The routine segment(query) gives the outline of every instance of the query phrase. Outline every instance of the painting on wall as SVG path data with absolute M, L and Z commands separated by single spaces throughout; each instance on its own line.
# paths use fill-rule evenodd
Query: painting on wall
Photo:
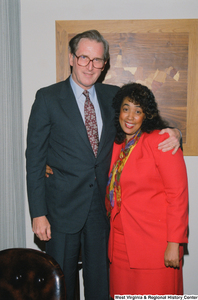
M 127 20 L 113 21 L 56 21 L 56 47 L 57 81 L 65 80 L 70 73 L 70 67 L 68 61 L 68 42 L 74 35 L 85 30 L 92 29 L 98 29 L 108 41 L 110 46 L 110 59 L 104 74 L 100 80 L 104 83 L 121 86 L 126 83 L 131 82 L 138 82 L 147 86 L 152 90 L 156 98 L 161 115 L 169 122 L 170 126 L 179 128 L 182 133 L 183 141 L 184 155 L 198 155 L 198 140 L 195 129 L 198 124 L 197 116 L 198 108 L 196 105 L 197 93 L 196 89 L 197 75 L 197 53 L 198 44 L 197 40 L 198 20 Z

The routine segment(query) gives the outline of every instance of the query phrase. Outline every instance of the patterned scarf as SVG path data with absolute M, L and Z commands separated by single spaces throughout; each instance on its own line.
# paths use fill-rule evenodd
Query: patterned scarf
M 106 192 L 106 198 L 105 203 L 107 211 L 107 216 L 110 217 L 112 208 L 114 207 L 115 201 L 116 201 L 119 212 L 121 208 L 121 193 L 120 180 L 121 174 L 125 164 L 126 163 L 129 156 L 136 145 L 142 133 L 140 128 L 130 140 L 127 144 L 125 140 L 125 146 L 121 151 L 118 159 L 116 163 L 114 164 L 108 180 Z

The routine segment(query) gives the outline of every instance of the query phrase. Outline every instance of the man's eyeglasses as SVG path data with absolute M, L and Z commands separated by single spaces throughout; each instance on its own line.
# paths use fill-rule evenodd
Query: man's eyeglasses
M 79 66 L 83 66 L 83 67 L 87 66 L 90 62 L 91 61 L 92 61 L 93 65 L 94 68 L 99 69 L 103 69 L 104 65 L 104 59 L 99 58 L 95 58 L 91 60 L 91 59 L 87 56 L 81 55 L 82 56 L 77 56 L 74 52 L 75 57 L 77 58 L 77 62 Z

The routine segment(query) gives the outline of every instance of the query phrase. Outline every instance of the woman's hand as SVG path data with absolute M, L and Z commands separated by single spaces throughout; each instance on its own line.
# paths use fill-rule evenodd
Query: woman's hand
M 53 174 L 53 171 L 50 166 L 46 165 L 46 169 L 45 176 L 46 177 L 48 178 L 50 174 Z
M 164 254 L 164 263 L 166 267 L 170 267 L 179 268 L 179 243 L 169 242 L 168 243 L 168 244 Z

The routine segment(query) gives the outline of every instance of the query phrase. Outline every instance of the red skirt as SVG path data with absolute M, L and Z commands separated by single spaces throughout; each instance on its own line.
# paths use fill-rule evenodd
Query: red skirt
M 110 228 L 113 230 L 114 234 L 113 254 L 112 261 L 110 265 L 110 294 L 113 299 L 115 295 L 172 295 L 170 294 L 182 295 L 183 293 L 182 259 L 180 262 L 180 268 L 176 269 L 168 267 L 157 269 L 136 269 L 130 268 L 123 234 L 121 221 L 120 214 L 118 214 L 115 219 L 113 223 L 114 228 Z

